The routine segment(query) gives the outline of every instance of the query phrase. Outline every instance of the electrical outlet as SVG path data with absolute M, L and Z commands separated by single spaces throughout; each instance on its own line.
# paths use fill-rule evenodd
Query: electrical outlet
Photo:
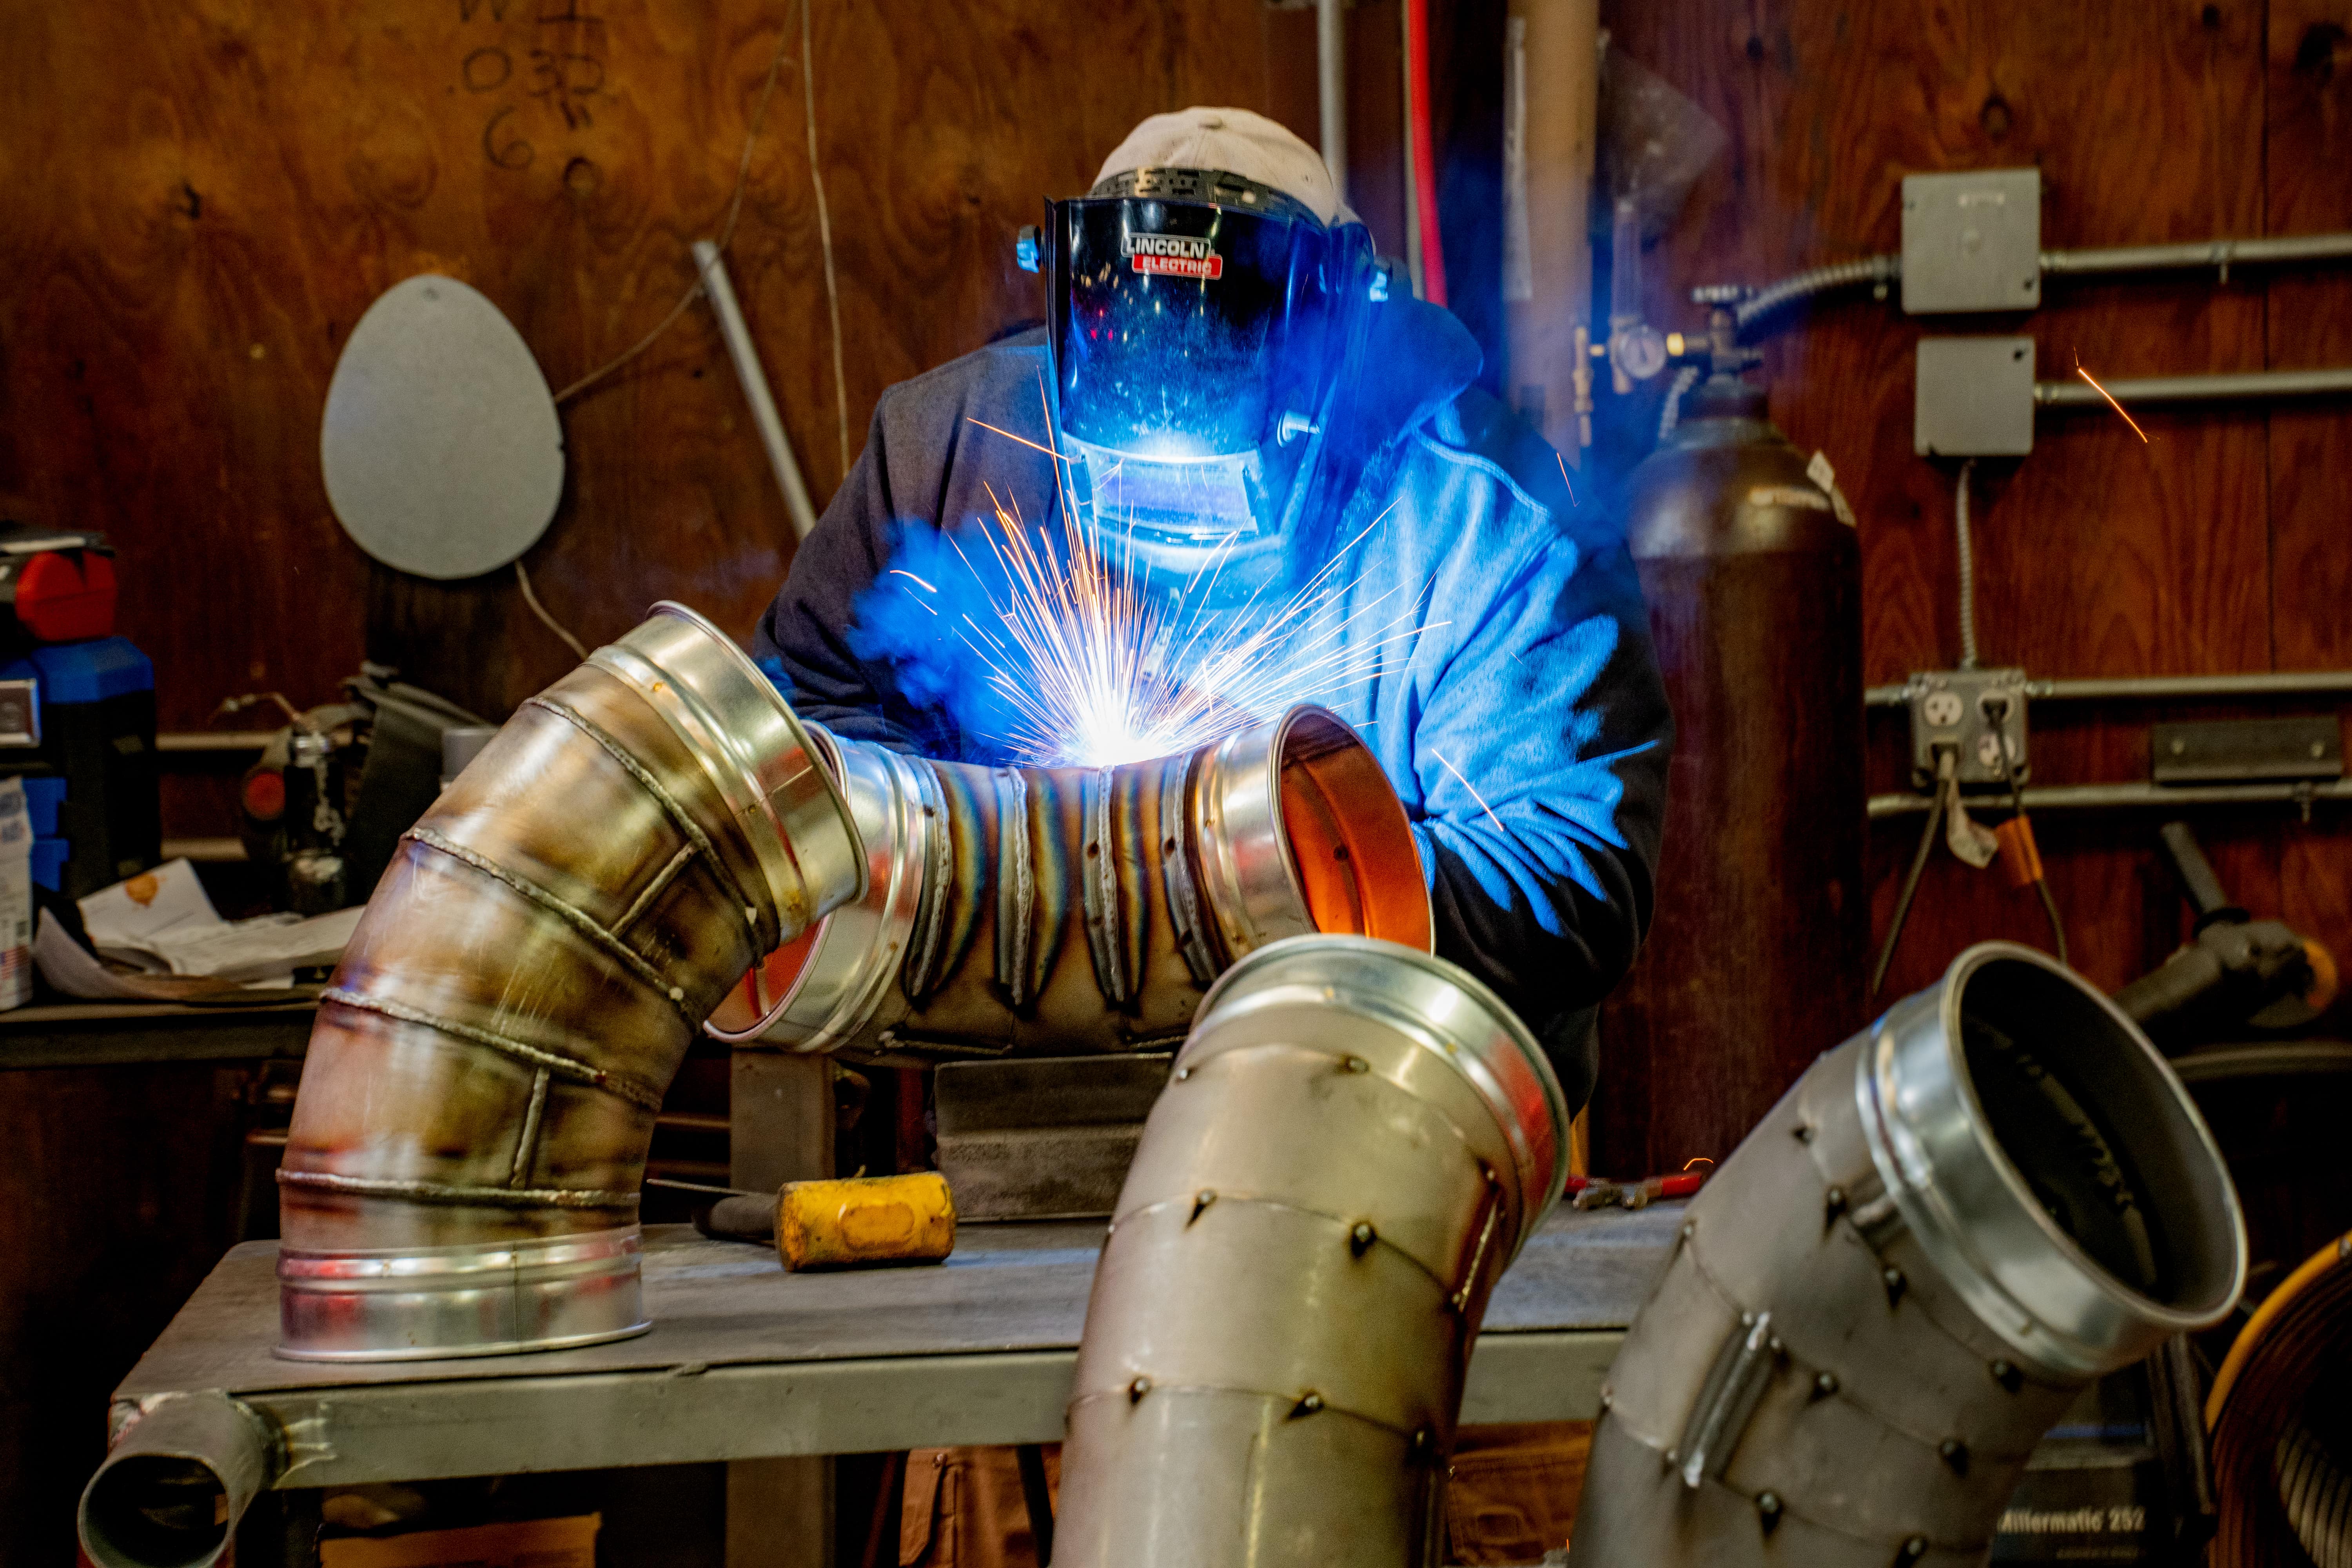
M 2007 774 L 2021 782 L 2028 773 L 2027 679 L 2024 669 L 2012 668 L 1919 672 L 1911 675 L 1904 690 L 1911 722 L 1915 782 L 1923 789 L 1935 788 L 1937 750 L 1948 747 L 1957 752 L 1958 782 L 1966 788 L 2001 788 L 2007 784 L 2001 758 L 2007 753 Z

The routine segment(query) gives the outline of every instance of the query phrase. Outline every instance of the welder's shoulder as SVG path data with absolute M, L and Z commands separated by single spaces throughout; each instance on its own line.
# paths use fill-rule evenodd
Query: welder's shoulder
M 1427 450 L 1442 461 L 1484 472 L 1498 489 L 1493 524 L 1511 531 L 1538 526 L 1563 532 L 1585 552 L 1599 552 L 1623 545 L 1622 528 L 1594 501 L 1589 486 L 1575 486 L 1559 452 L 1494 396 L 1473 385 L 1436 411 L 1420 432 Z
M 1042 327 L 1009 336 L 887 388 L 878 404 L 875 420 L 889 444 L 934 452 L 950 448 L 968 420 L 976 418 L 1018 430 L 1041 424 L 1048 368 Z

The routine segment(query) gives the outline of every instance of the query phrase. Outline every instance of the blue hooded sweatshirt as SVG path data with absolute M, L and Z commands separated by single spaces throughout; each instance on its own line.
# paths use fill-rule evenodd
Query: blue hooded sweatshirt
M 1469 334 L 1444 310 L 1403 298 L 1378 306 L 1332 421 L 1336 432 L 1286 549 L 1294 580 L 1332 565 L 1301 638 L 1380 639 L 1375 654 L 1348 665 L 1343 687 L 1312 695 L 1360 731 L 1403 802 L 1432 891 L 1436 952 L 1490 984 L 1538 1034 L 1574 1106 L 1588 1099 L 1596 1071 L 1591 1010 L 1632 963 L 1651 911 L 1673 728 L 1648 638 L 1646 614 L 1620 528 L 1570 484 L 1553 449 L 1472 384 L 1481 362 Z M 1049 363 L 1040 332 L 986 347 L 885 393 L 858 462 L 793 560 L 786 583 L 759 627 L 754 653 L 800 713 L 844 735 L 952 761 L 1007 763 L 1004 727 L 970 723 L 987 679 L 949 618 L 908 602 L 916 581 L 948 559 L 942 529 L 961 536 L 1008 500 L 1053 531 L 1062 490 L 1044 425 Z M 1222 613 L 1245 614 L 1252 597 L 1237 574 Z

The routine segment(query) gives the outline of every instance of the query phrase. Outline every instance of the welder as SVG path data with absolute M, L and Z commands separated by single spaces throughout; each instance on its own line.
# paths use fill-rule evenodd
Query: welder
M 1361 731 L 1404 804 L 1431 886 L 1437 952 L 1488 983 L 1543 1039 L 1573 1106 L 1589 1098 L 1595 1074 L 1591 1009 L 1632 963 L 1650 910 L 1671 730 L 1639 589 L 1618 529 L 1543 441 L 1477 386 L 1479 350 L 1454 316 L 1394 287 L 1317 153 L 1286 129 L 1247 110 L 1198 108 L 1146 119 L 1108 158 L 1087 197 L 1049 204 L 1034 260 L 1047 280 L 1046 322 L 889 389 L 878 404 L 863 453 L 793 562 L 754 649 L 800 712 L 845 735 L 961 762 L 1011 762 L 1004 734 L 981 732 L 967 697 L 987 686 L 949 618 L 912 604 L 943 535 L 1013 504 L 1037 527 L 1056 507 L 1076 508 L 1106 557 L 1184 599 L 1187 616 L 1261 616 L 1312 583 L 1327 629 L 1380 648 L 1345 668 L 1342 689 L 1311 694 Z

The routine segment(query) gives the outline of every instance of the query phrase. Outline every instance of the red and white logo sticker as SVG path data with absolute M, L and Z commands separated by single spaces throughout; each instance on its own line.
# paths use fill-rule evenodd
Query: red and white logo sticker
M 1207 238 L 1160 234 L 1129 234 L 1124 237 L 1123 248 L 1135 272 L 1213 280 L 1222 278 L 1223 259 Z

